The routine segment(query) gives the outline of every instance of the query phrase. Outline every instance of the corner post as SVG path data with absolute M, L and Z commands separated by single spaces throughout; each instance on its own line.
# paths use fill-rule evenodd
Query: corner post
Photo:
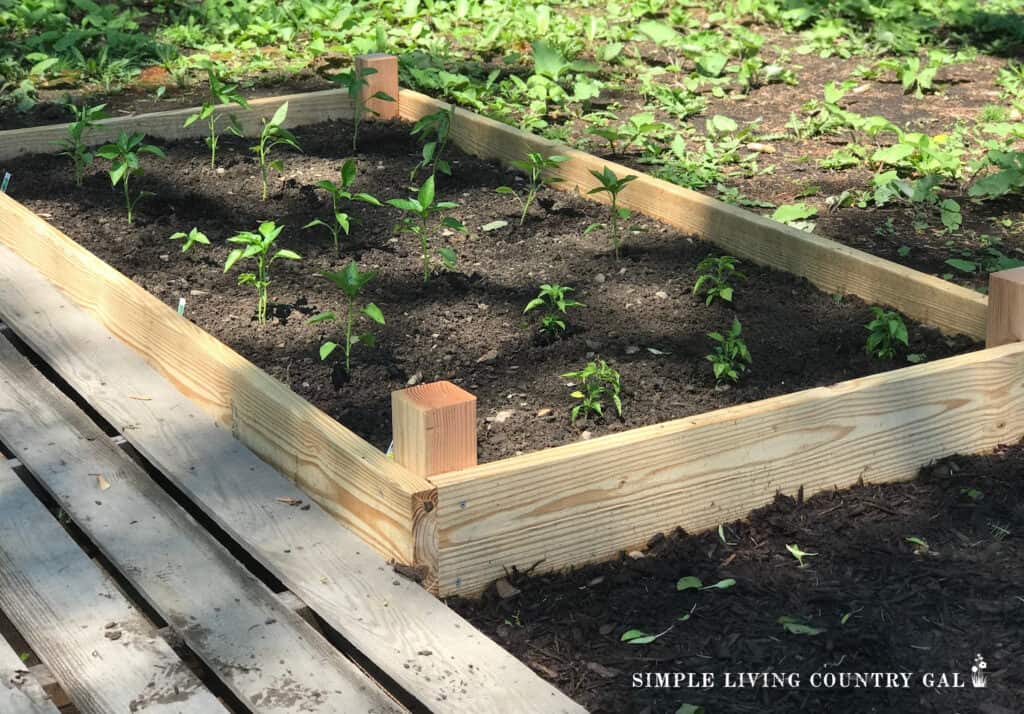
M 418 476 L 426 477 L 477 465 L 476 396 L 450 382 L 439 381 L 392 392 L 392 413 L 393 451 L 396 462 Z M 431 490 L 413 494 L 413 564 L 422 570 L 424 588 L 436 595 L 438 591 L 437 490 Z
M 987 312 L 986 337 L 986 347 L 994 347 L 1014 342 L 1024 341 L 1024 268 L 1016 268 L 989 274 L 989 296 Z
M 366 69 L 374 69 L 376 72 L 365 77 L 367 84 L 360 88 L 360 98 L 368 110 L 366 119 L 396 119 L 399 115 L 399 104 L 398 58 L 394 55 L 379 53 L 357 55 L 355 59 L 355 69 L 360 73 Z M 393 99 L 391 102 L 373 97 L 377 92 L 382 92 Z

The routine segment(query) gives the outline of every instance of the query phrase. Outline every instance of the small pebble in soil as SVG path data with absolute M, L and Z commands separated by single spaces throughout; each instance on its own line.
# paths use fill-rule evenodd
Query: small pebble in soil
M 592 438 L 592 433 L 588 430 L 584 430 L 580 435 L 578 439 L 582 441 L 589 440 Z
M 536 416 L 541 418 L 549 416 L 553 414 L 553 408 L 541 408 L 536 414 Z
M 418 384 L 422 381 L 423 377 L 422 372 L 418 371 L 412 375 L 406 382 L 407 386 L 414 386 Z

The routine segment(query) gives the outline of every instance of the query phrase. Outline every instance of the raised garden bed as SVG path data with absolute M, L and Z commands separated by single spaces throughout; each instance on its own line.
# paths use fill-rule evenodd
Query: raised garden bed
M 4 199 L 0 241 L 38 268 L 271 463 L 287 473 L 381 553 L 427 568 L 426 581 L 444 593 L 477 592 L 508 566 L 556 568 L 608 557 L 676 524 L 692 530 L 741 516 L 776 493 L 911 477 L 921 464 L 949 453 L 983 451 L 1020 434 L 1020 345 L 1011 345 L 648 426 L 476 466 L 473 421 L 460 411 L 457 438 L 444 432 L 444 404 L 424 403 L 419 437 L 432 454 L 463 449 L 459 458 L 412 463 L 405 428 L 395 424 L 397 464 L 172 310 L 187 290 L 186 316 L 204 302 L 237 315 L 233 323 L 248 331 L 248 309 L 238 307 L 239 292 L 214 278 L 221 255 L 182 259 L 166 236 L 194 225 L 220 237 L 191 210 L 208 191 L 226 206 L 205 205 L 202 212 L 223 231 L 250 230 L 264 217 L 297 226 L 325 208 L 309 184 L 337 170 L 345 137 L 328 135 L 311 131 L 306 159 L 287 154 L 283 190 L 265 205 L 279 208 L 272 217 L 258 201 L 252 167 L 238 161 L 218 177 L 191 146 L 174 147 L 171 161 L 150 175 L 170 202 L 160 209 L 140 207 L 141 242 L 157 245 L 133 252 L 113 196 L 99 184 L 84 193 L 93 206 L 66 224 L 74 237 L 83 215 L 105 216 L 112 228 L 92 228 L 96 250 L 164 294 L 156 298 L 12 202 Z M 890 306 L 952 334 L 985 335 L 986 300 L 974 293 L 643 176 L 624 190 L 619 203 L 683 231 L 679 237 L 649 221 L 618 263 L 608 255 L 602 232 L 582 239 L 580 232 L 600 208 L 560 195 L 522 231 L 499 229 L 465 240 L 450 237 L 463 257 L 463 275 L 419 283 L 414 249 L 402 255 L 377 212 L 359 211 L 352 254 L 385 268 L 378 280 L 382 306 L 397 306 L 378 353 L 357 351 L 354 383 L 377 375 L 381 386 L 403 381 L 412 367 L 388 375 L 382 355 L 399 344 L 422 344 L 414 351 L 436 371 L 420 370 L 429 379 L 465 363 L 474 371 L 463 383 L 483 390 L 481 417 L 498 416 L 500 393 L 483 386 L 485 376 L 522 372 L 538 383 L 544 401 L 521 403 L 534 389 L 513 389 L 511 403 L 551 438 L 552 422 L 536 422 L 534 407 L 563 413 L 568 404 L 553 401 L 565 388 L 556 375 L 591 351 L 638 367 L 637 402 L 654 405 L 634 424 L 743 400 L 744 388 L 713 392 L 700 345 L 706 327 L 725 329 L 733 311 L 703 309 L 688 295 L 691 263 L 711 250 L 687 237 L 708 238 L 729 254 L 801 275 L 829 293 L 851 293 Z M 863 340 L 864 307 L 848 298 L 838 302 L 794 280 L 757 269 L 738 287 L 736 309 L 753 339 L 807 351 L 822 340 L 845 359 L 825 359 L 825 350 L 791 361 L 766 357 L 755 397 L 780 392 L 784 381 L 807 387 L 871 369 L 854 347 Z M 258 341 L 234 343 L 254 356 L 281 349 L 330 397 L 327 372 L 313 358 L 320 333 L 302 326 L 304 312 L 325 308 L 310 272 L 335 266 L 326 235 L 291 232 L 288 239 L 313 258 L 275 273 L 285 309 Z M 570 156 L 558 169 L 562 189 L 587 191 L 595 184 L 588 171 L 608 163 L 461 111 L 453 123 L 452 142 L 484 158 L 521 159 L 529 150 Z M 532 344 L 531 330 L 516 327 L 521 307 L 544 279 L 573 284 L 588 304 L 578 333 L 555 345 Z M 472 229 L 513 212 L 492 190 L 512 178 L 506 171 L 465 159 L 448 188 L 469 209 Z M 363 165 L 361 175 L 387 199 L 403 193 L 411 146 L 404 140 L 387 143 L 385 169 Z M 493 361 L 471 341 L 468 355 L 444 349 L 441 337 L 466 335 L 453 326 L 469 316 L 499 353 Z M 402 91 L 397 107 L 402 117 L 414 121 L 442 106 L 423 95 Z M 520 447 L 489 441 L 488 435 L 517 425 L 507 419 L 480 432 L 486 453 L 507 454 Z M 799 333 L 788 337 L 795 301 L 812 306 Z M 934 336 L 923 350 L 932 360 L 956 347 Z M 382 417 L 379 392 L 357 407 L 361 416 Z M 442 330 L 431 327 L 437 294 L 445 299 Z M 201 306 L 198 320 L 229 338 L 236 326 L 219 328 Z M 758 312 L 775 312 L 778 322 L 755 329 Z M 675 412 L 678 392 L 687 383 L 697 387 Z M 627 310 L 638 299 L 645 315 L 639 324 Z M 41 177 L 28 179 L 37 192 L 52 191 Z M 1017 324 L 1012 300 L 1007 311 L 1010 329 Z M 183 180 L 200 181 L 201 190 L 183 188 Z M 246 183 L 246 197 L 226 194 Z M 669 316 L 648 317 L 663 303 Z M 602 308 L 623 326 L 611 329 Z M 248 118 L 273 111 L 269 101 Z M 32 146 L 30 136 L 19 134 L 19 147 Z M 661 381 L 661 400 L 649 396 Z M 692 322 L 684 337 L 679 318 Z
M 910 483 L 859 486 L 806 499 L 782 496 L 742 521 L 724 524 L 721 532 L 659 534 L 644 551 L 562 574 L 531 576 L 513 572 L 501 597 L 493 587 L 480 599 L 450 599 L 448 604 L 595 714 L 675 711 L 683 702 L 703 706 L 707 712 L 878 711 L 973 711 L 1008 714 L 1024 707 L 1024 654 L 1020 634 L 1021 533 L 1024 523 L 1020 476 L 1024 463 L 1024 447 L 1017 445 L 986 456 L 950 458 L 925 469 Z M 907 686 L 844 686 L 822 677 L 875 672 L 907 673 Z M 693 673 L 679 688 L 635 688 L 634 677 L 670 672 Z M 987 688 L 974 688 L 969 672 L 978 653 L 987 661 Z M 724 589 L 676 590 L 680 579 L 693 576 L 708 586 L 732 579 L 736 583 Z M 628 644 L 621 637 L 633 628 L 659 637 L 648 644 Z M 781 674 L 783 683 L 748 679 L 739 687 L 739 672 Z M 785 546 L 793 544 L 810 553 L 802 568 Z M 789 632 L 778 620 L 784 616 L 807 628 Z M 704 675 L 712 676 L 715 687 L 700 685 Z

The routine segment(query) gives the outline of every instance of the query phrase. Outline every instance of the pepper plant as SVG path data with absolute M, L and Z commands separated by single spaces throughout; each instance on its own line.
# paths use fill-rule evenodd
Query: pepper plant
M 414 124 L 411 135 L 420 139 L 423 143 L 421 160 L 411 172 L 411 179 L 415 179 L 420 170 L 430 169 L 433 178 L 439 170 L 446 175 L 451 175 L 451 168 L 449 162 L 442 158 L 450 137 L 451 128 L 454 118 L 454 105 L 423 117 Z
M 94 155 L 88 149 L 86 138 L 87 134 L 97 125 L 99 121 L 109 117 L 104 111 L 106 104 L 92 106 L 84 105 L 80 107 L 69 103 L 67 107 L 73 114 L 76 120 L 68 125 L 67 136 L 59 145 L 63 150 L 60 155 L 67 156 L 73 161 L 75 181 L 76 186 L 82 186 L 86 168 L 93 163 Z
M 590 170 L 591 174 L 599 181 L 601 185 L 590 190 L 587 194 L 608 193 L 610 198 L 610 225 L 612 233 L 612 241 L 616 259 L 620 257 L 620 249 L 621 243 L 619 221 L 627 219 L 632 214 L 628 209 L 617 207 L 618 196 L 628 183 L 638 178 L 634 175 L 628 175 L 620 179 L 606 165 L 601 172 Z M 586 229 L 585 233 L 589 233 L 596 229 L 603 227 L 603 224 L 593 224 Z
M 866 351 L 870 356 L 880 359 L 891 359 L 895 358 L 901 345 L 909 348 L 909 339 L 907 327 L 898 313 L 894 311 L 887 311 L 874 305 L 871 309 L 874 319 L 865 325 L 869 333 L 866 343 Z
M 225 83 L 223 79 L 213 67 L 207 67 L 209 82 L 210 99 L 202 105 L 199 111 L 187 117 L 183 126 L 188 127 L 197 121 L 206 121 L 210 134 L 204 139 L 211 152 L 211 167 L 216 166 L 216 153 L 219 140 L 218 123 L 223 116 L 216 111 L 217 105 L 235 104 L 244 110 L 249 108 L 248 102 L 238 91 L 238 85 Z M 238 136 L 242 136 L 242 130 L 234 114 L 228 115 L 229 131 Z
M 621 417 L 622 413 L 621 390 L 621 380 L 620 373 L 611 367 L 603 360 L 589 362 L 582 370 L 561 374 L 563 378 L 577 380 L 577 389 L 572 392 L 570 396 L 580 401 L 571 409 L 571 419 L 574 423 L 581 414 L 586 417 L 592 414 L 603 416 L 605 399 L 611 399 L 617 414 Z
M 97 150 L 96 155 L 113 163 L 108 172 L 113 186 L 121 184 L 123 188 L 129 225 L 133 222 L 134 207 L 143 196 L 154 195 L 150 192 L 142 191 L 132 200 L 129 185 L 131 177 L 144 173 L 140 161 L 140 154 L 148 153 L 166 159 L 165 153 L 159 147 L 144 143 L 145 135 L 140 132 L 128 133 L 121 129 L 115 142 L 104 145 Z
M 388 204 L 403 211 L 405 215 L 397 227 L 400 232 L 412 233 L 420 239 L 424 283 L 428 282 L 431 274 L 430 235 L 430 223 L 434 215 L 457 207 L 457 203 L 445 201 L 435 202 L 435 186 L 434 177 L 430 175 L 418 189 L 416 198 L 404 199 L 388 199 Z M 446 267 L 453 268 L 457 259 L 455 251 L 448 247 L 441 247 L 436 253 Z M 460 231 L 465 231 L 464 225 L 454 217 L 446 216 L 441 219 L 441 225 Z
M 276 259 L 300 260 L 301 256 L 293 251 L 282 248 L 271 253 L 271 249 L 285 226 L 277 226 L 273 221 L 267 221 L 260 224 L 257 232 L 244 231 L 228 238 L 228 242 L 244 246 L 232 250 L 226 260 L 224 270 L 225 275 L 239 260 L 255 258 L 257 266 L 255 272 L 242 273 L 237 280 L 239 285 L 252 284 L 257 292 L 258 299 L 257 310 L 257 319 L 260 324 L 265 323 L 268 300 L 268 290 L 270 283 L 270 268 Z
M 527 173 L 528 183 L 525 199 L 514 188 L 507 186 L 498 187 L 496 191 L 501 194 L 512 195 L 522 208 L 519 225 L 524 225 L 528 211 L 542 187 L 562 181 L 560 177 L 546 176 L 546 172 L 555 168 L 561 163 L 567 161 L 567 157 L 556 155 L 546 157 L 538 152 L 528 152 L 526 160 L 513 161 L 512 165 Z
M 732 302 L 734 291 L 732 280 L 736 278 L 745 279 L 746 275 L 736 270 L 736 265 L 741 262 L 733 256 L 725 255 L 717 257 L 708 256 L 701 260 L 697 267 L 698 277 L 693 287 L 693 294 L 696 295 L 703 290 L 705 294 L 705 304 L 710 306 L 716 297 L 727 302 Z
M 183 253 L 189 251 L 195 244 L 208 245 L 210 244 L 208 237 L 201 231 L 194 226 L 187 234 L 183 232 L 176 232 L 169 237 L 170 240 L 183 240 L 182 249 Z
M 339 210 L 339 202 L 343 200 L 364 202 L 376 206 L 381 206 L 380 201 L 375 197 L 366 193 L 353 193 L 348 190 L 355 179 L 357 169 L 355 160 L 346 158 L 340 170 L 340 182 L 336 183 L 326 180 L 318 182 L 316 186 L 329 194 L 332 202 L 333 223 L 328 223 L 319 219 L 315 219 L 304 226 L 306 229 L 317 226 L 322 226 L 330 232 L 337 253 L 340 254 L 339 240 L 342 232 L 347 236 L 350 230 L 350 218 L 348 214 Z
M 368 113 L 375 116 L 379 113 L 371 109 L 366 104 L 366 100 L 361 94 L 361 89 L 368 84 L 367 77 L 378 73 L 377 69 L 369 67 L 357 69 L 354 65 L 351 71 L 327 77 L 329 80 L 346 88 L 349 97 L 353 104 L 353 121 L 352 152 L 357 152 L 359 129 L 364 116 Z M 396 99 L 381 90 L 373 94 L 371 98 L 385 101 L 394 102 Z
M 282 126 L 286 119 L 289 103 L 285 101 L 275 112 L 269 121 L 264 119 L 258 143 L 250 148 L 257 156 L 261 174 L 262 186 L 262 200 L 266 201 L 268 194 L 268 187 L 269 173 L 271 169 L 279 171 L 283 170 L 283 162 L 279 159 L 270 160 L 270 155 L 273 149 L 279 146 L 288 146 L 298 151 L 301 149 L 294 135 Z
M 523 312 L 525 314 L 539 308 L 543 308 L 544 312 L 539 330 L 543 334 L 556 338 L 561 337 L 567 329 L 567 310 L 576 307 L 584 307 L 584 304 L 568 297 L 568 293 L 573 292 L 574 288 L 555 284 L 542 284 L 538 295 L 526 305 Z
M 707 360 L 711 362 L 716 381 L 721 382 L 727 379 L 737 383 L 741 376 L 752 361 L 751 355 L 745 341 L 741 338 L 742 327 L 740 321 L 734 318 L 729 331 L 725 334 L 716 331 L 708 333 L 708 337 L 716 343 L 712 353 L 706 356 Z
M 363 316 L 380 325 L 385 325 L 385 320 L 380 308 L 371 301 L 359 307 L 358 299 L 365 285 L 377 275 L 376 271 L 360 271 L 356 262 L 350 262 L 343 271 L 320 273 L 321 277 L 328 279 L 346 295 L 345 332 L 341 347 L 344 351 L 344 368 L 346 373 L 350 374 L 350 358 L 352 349 L 359 343 L 372 348 L 376 342 L 373 333 L 353 334 L 354 323 L 358 317 Z M 332 310 L 310 317 L 307 324 L 315 324 L 338 319 L 338 315 Z M 321 346 L 319 352 L 321 360 L 326 360 L 339 346 L 336 342 L 326 341 Z

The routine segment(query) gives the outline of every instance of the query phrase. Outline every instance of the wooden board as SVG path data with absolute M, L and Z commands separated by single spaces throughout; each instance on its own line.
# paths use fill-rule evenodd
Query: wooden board
M 801 486 L 807 496 L 826 489 L 847 487 L 859 481 L 882 482 L 913 478 L 921 466 L 952 453 L 979 453 L 1024 435 L 1024 342 L 920 365 L 529 454 L 433 478 L 439 492 L 437 513 L 441 593 L 474 594 L 512 566 L 529 567 L 542 560 L 538 570 L 545 571 L 601 560 L 645 543 L 654 534 L 680 526 L 693 533 L 743 516 L 770 501 L 777 492 L 794 495 Z
M 84 554 L 52 516 L 9 468 L 0 464 L 0 607 L 57 679 L 81 714 L 105 714 L 134 711 L 150 714 L 206 714 L 225 710 L 122 594 L 110 579 Z M 112 630 L 121 633 L 115 640 L 107 636 Z
M 503 161 L 524 160 L 528 151 L 562 155 L 571 159 L 550 172 L 564 180 L 551 186 L 556 189 L 580 192 L 590 200 L 607 201 L 607 194 L 587 195 L 588 191 L 599 184 L 589 172 L 607 167 L 620 177 L 631 174 L 640 176 L 620 194 L 619 205 L 710 241 L 733 255 L 806 278 L 825 292 L 855 295 L 870 303 L 891 306 L 915 320 L 935 326 L 948 333 L 962 333 L 982 340 L 985 335 L 986 298 L 976 292 L 815 235 L 801 231 L 723 202 L 459 108 L 452 126 L 452 141 L 469 154 Z M 399 106 L 401 118 L 412 122 L 450 105 L 410 90 L 401 90 Z
M 397 576 L 382 558 L 314 504 L 308 504 L 308 496 L 265 464 L 163 379 L 133 351 L 117 340 L 8 249 L 0 248 L 0 317 L 103 415 L 123 432 L 128 441 L 343 637 L 433 712 L 500 712 L 511 714 L 582 712 L 581 708 L 414 583 Z M 288 505 L 294 499 L 311 508 Z
M 245 569 L 113 443 L 91 419 L 47 380 L 4 338 L 0 336 L 0 438 L 81 529 L 235 695 L 252 710 L 267 714 L 292 714 L 295 710 L 326 713 L 352 711 L 382 713 L 400 711 L 388 695 Z
M 0 640 L 0 712 L 7 714 L 57 714 L 57 710 L 34 677 L 30 673 L 20 658 L 1 637 Z
M 243 109 L 235 105 L 220 105 L 218 113 L 236 116 L 246 136 L 258 136 L 262 118 L 269 119 L 279 106 L 286 101 L 290 104 L 285 127 L 295 127 L 335 119 L 350 119 L 353 114 L 352 103 L 344 89 L 320 91 L 254 99 L 249 102 L 249 109 Z M 160 112 L 116 117 L 105 120 L 85 135 L 85 142 L 90 145 L 97 145 L 115 140 L 120 131 L 143 131 L 147 136 L 168 140 L 203 137 L 209 133 L 206 121 L 199 121 L 186 128 L 182 126 L 186 118 L 199 110 L 195 107 Z M 67 135 L 68 123 L 0 131 L 0 160 L 32 153 L 56 153 L 61 150 L 58 145 Z M 227 126 L 223 120 L 220 126 Z
M 0 245 L 6 245 L 62 288 L 72 299 L 100 321 L 106 329 L 145 358 L 157 371 L 267 462 L 298 483 L 328 511 L 386 557 L 408 563 L 413 561 L 413 503 L 415 494 L 431 490 L 431 485 L 385 457 L 383 453 L 185 318 L 6 195 L 0 193 Z

